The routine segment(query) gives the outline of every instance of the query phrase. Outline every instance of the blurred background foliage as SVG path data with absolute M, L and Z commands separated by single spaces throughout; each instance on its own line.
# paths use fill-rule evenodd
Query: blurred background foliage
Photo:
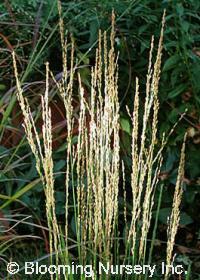
M 185 132 L 188 130 L 186 171 L 184 185 L 184 199 L 182 205 L 182 217 L 181 222 L 185 229 L 185 234 L 191 234 L 192 238 L 188 241 L 184 239 L 187 246 L 200 246 L 200 214 L 198 210 L 200 203 L 200 61 L 200 0 L 174 0 L 170 1 L 140 0 L 102 0 L 66 1 L 62 0 L 62 4 L 64 21 L 66 29 L 66 36 L 72 35 L 75 41 L 75 48 L 77 59 L 76 64 L 82 78 L 86 93 L 90 83 L 90 67 L 94 65 L 95 49 L 97 42 L 99 29 L 110 30 L 112 8 L 116 14 L 116 49 L 119 53 L 119 93 L 121 108 L 121 138 L 122 158 L 130 169 L 130 160 L 131 126 L 125 106 L 127 105 L 132 111 L 135 82 L 135 78 L 139 76 L 141 101 L 144 99 L 149 50 L 152 34 L 155 38 L 155 49 L 157 44 L 160 32 L 163 11 L 166 9 L 166 22 L 164 36 L 163 65 L 160 84 L 160 93 L 159 140 L 164 132 L 167 134 L 183 113 L 188 110 L 176 127 L 164 151 L 165 159 L 160 177 L 164 184 L 164 196 L 159 218 L 161 223 L 166 223 L 166 218 L 169 212 L 176 178 L 181 143 Z M 34 162 L 27 144 L 21 132 L 21 118 L 14 94 L 14 84 L 11 55 L 12 49 L 16 51 L 22 79 L 24 83 L 26 93 L 31 99 L 34 110 L 38 112 L 38 99 L 44 87 L 44 62 L 48 60 L 52 71 L 59 77 L 62 70 L 60 40 L 58 30 L 58 20 L 57 3 L 53 0 L 2 0 L 0 4 L 0 51 L 1 55 L 0 66 L 0 134 L 1 144 L 0 148 L 1 166 L 0 180 L 2 199 L 1 208 L 7 213 L 17 207 L 23 212 L 28 207 L 40 221 L 44 213 L 41 209 L 44 198 L 41 185 L 37 180 L 37 176 L 34 166 Z M 64 192 L 62 186 L 64 168 L 65 148 L 63 139 L 55 145 L 56 178 L 57 188 L 58 214 L 64 215 L 63 200 Z M 55 90 L 52 85 L 51 95 L 55 113 L 58 117 L 54 123 L 60 122 L 63 117 Z M 58 135 L 63 131 L 57 131 Z

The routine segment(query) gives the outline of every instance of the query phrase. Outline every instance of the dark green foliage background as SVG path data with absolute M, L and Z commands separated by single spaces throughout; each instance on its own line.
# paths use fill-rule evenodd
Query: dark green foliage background
M 123 131 L 121 140 L 122 156 L 127 166 L 130 167 L 130 136 L 131 129 L 126 110 L 125 105 L 132 109 L 133 105 L 135 78 L 139 76 L 140 86 L 141 104 L 144 99 L 145 91 L 145 85 L 151 36 L 155 35 L 155 53 L 160 31 L 163 12 L 166 8 L 166 22 L 164 36 L 164 46 L 159 98 L 160 102 L 159 129 L 159 140 L 164 132 L 168 133 L 187 108 L 187 113 L 177 126 L 164 152 L 165 158 L 161 176 L 165 184 L 163 200 L 160 215 L 160 222 L 165 223 L 171 206 L 181 146 L 184 134 L 188 129 L 189 133 L 186 150 L 187 156 L 181 224 L 190 226 L 195 237 L 193 243 L 188 246 L 195 246 L 200 234 L 200 215 L 198 210 L 200 201 L 200 0 L 175 0 L 171 1 L 139 0 L 88 0 L 80 1 L 62 1 L 64 20 L 68 33 L 72 34 L 75 40 L 75 48 L 78 59 L 77 65 L 87 65 L 79 71 L 87 89 L 90 80 L 89 67 L 94 64 L 95 48 L 97 41 L 99 28 L 110 31 L 111 13 L 114 8 L 116 16 L 116 49 L 119 53 L 119 90 L 121 109 L 121 126 Z M 51 69 L 57 74 L 61 71 L 61 49 L 59 35 L 57 31 L 58 21 L 57 5 L 55 0 L 11 0 L 9 6 L 12 14 L 9 10 L 5 0 L 0 2 L 0 31 L 9 41 L 19 56 L 24 58 L 21 65 L 21 72 L 26 74 L 27 66 L 29 70 L 24 80 L 30 82 L 44 78 L 41 73 L 44 69 L 44 62 L 50 60 Z M 1 173 L 1 179 L 2 184 L 1 193 L 12 195 L 18 190 L 37 177 L 34 167 L 34 162 L 30 155 L 23 164 L 15 164 L 13 169 Z M 41 218 L 42 188 L 39 186 L 26 193 L 21 199 L 30 209 L 34 210 L 36 215 Z M 5 67 L 0 67 L 0 92 L 2 100 L 14 84 L 11 58 Z M 3 171 L 13 150 L 21 158 L 30 151 L 25 143 L 17 151 L 0 146 L 0 153 L 2 157 L 1 167 Z M 58 186 L 62 185 L 64 166 L 64 148 L 61 147 L 55 154 L 57 181 Z M 57 196 L 58 206 L 58 214 L 63 215 L 62 187 L 58 188 Z M 4 39 L 0 38 L 2 60 L 8 56 Z M 9 115 L 3 129 L 10 124 L 11 115 Z M 35 32 L 37 32 L 37 39 L 33 48 Z M 30 64 L 31 54 L 36 60 Z M 9 207 L 13 209 L 13 203 Z M 19 181 L 13 180 L 18 177 Z M 38 24 L 38 31 L 35 30 Z M 21 43 L 28 43 L 26 46 Z M 36 57 L 39 51 L 40 56 Z

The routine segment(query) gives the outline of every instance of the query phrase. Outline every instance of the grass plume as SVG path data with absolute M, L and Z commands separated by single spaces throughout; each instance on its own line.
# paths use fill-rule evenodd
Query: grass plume
M 17 88 L 17 96 L 24 118 L 24 128 L 30 146 L 36 160 L 36 168 L 43 183 L 46 199 L 46 211 L 48 226 L 50 231 L 49 240 L 50 252 L 52 256 L 56 251 L 56 263 L 58 264 L 61 259 L 64 264 L 69 264 L 71 260 L 69 249 L 69 224 L 72 218 L 69 214 L 69 198 L 73 201 L 77 243 L 77 251 L 79 264 L 92 264 L 95 269 L 99 261 L 113 263 L 120 259 L 118 250 L 120 236 L 118 224 L 119 220 L 119 189 L 123 189 L 125 202 L 127 195 L 125 185 L 125 168 L 122 162 L 123 185 L 120 187 L 120 168 L 121 164 L 120 155 L 120 109 L 118 97 L 118 58 L 114 51 L 115 31 L 115 17 L 112 13 L 112 27 L 110 37 L 110 42 L 107 42 L 107 33 L 99 31 L 99 42 L 96 52 L 95 64 L 91 69 L 91 88 L 89 98 L 86 98 L 80 75 L 78 73 L 78 89 L 80 104 L 77 120 L 73 110 L 73 84 L 76 74 L 74 66 L 74 44 L 72 39 L 70 57 L 70 69 L 68 69 L 67 42 L 64 35 L 64 25 L 62 18 L 61 4 L 58 0 L 58 7 L 60 18 L 60 33 L 62 49 L 63 67 L 62 79 L 58 82 L 49 68 L 49 63 L 46 64 L 46 90 L 41 100 L 43 125 L 41 141 L 28 102 L 24 96 L 18 76 L 15 54 L 13 52 L 13 62 Z M 147 259 L 147 236 L 150 226 L 155 193 L 162 163 L 162 152 L 165 141 L 161 142 L 161 147 L 157 147 L 157 138 L 159 103 L 158 95 L 163 41 L 164 15 L 156 60 L 153 66 L 152 59 L 154 38 L 152 38 L 146 85 L 146 94 L 142 124 L 139 123 L 140 100 L 139 93 L 139 81 L 136 77 L 136 85 L 132 119 L 132 163 L 131 184 L 132 208 L 130 226 L 128 226 L 126 202 L 123 210 L 126 227 L 126 237 L 122 263 L 130 262 L 134 264 L 139 263 L 144 264 Z M 66 139 L 65 215 L 64 229 L 58 226 L 58 220 L 56 215 L 55 186 L 53 169 L 51 113 L 48 103 L 49 81 L 50 77 L 54 80 L 65 107 L 67 135 Z M 171 263 L 173 246 L 178 224 L 174 223 L 179 219 L 179 209 L 182 191 L 181 182 L 183 176 L 185 148 L 184 144 L 182 149 L 178 177 L 175 192 L 172 213 L 168 232 L 169 238 L 167 248 L 167 263 Z M 73 144 L 73 130 L 77 122 L 78 127 L 77 144 Z M 151 122 L 151 137 L 147 136 L 149 119 Z M 65 279 L 72 279 L 69 275 L 65 275 Z M 64 248 L 64 254 L 59 252 Z M 96 275 L 94 279 L 99 279 Z

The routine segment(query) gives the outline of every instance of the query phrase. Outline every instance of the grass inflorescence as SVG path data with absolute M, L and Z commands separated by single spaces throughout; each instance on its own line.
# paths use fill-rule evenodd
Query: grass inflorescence
M 73 208 L 76 237 L 76 256 L 80 265 L 91 264 L 95 270 L 99 261 L 105 264 L 145 264 L 151 259 L 152 250 L 148 251 L 147 238 L 151 224 L 155 193 L 159 183 L 159 175 L 162 163 L 162 151 L 166 142 L 164 136 L 159 147 L 157 138 L 159 103 L 158 97 L 163 39 L 163 32 L 165 15 L 163 18 L 161 34 L 155 63 L 152 62 L 154 40 L 152 39 L 146 85 L 146 93 L 143 114 L 142 125 L 139 120 L 139 113 L 141 109 L 139 87 L 139 81 L 137 77 L 132 117 L 132 159 L 131 188 L 132 208 L 130 221 L 128 221 L 126 203 L 127 194 L 126 189 L 125 167 L 120 158 L 120 107 L 118 97 L 118 57 L 115 52 L 114 46 L 115 38 L 115 17 L 112 13 L 112 26 L 109 43 L 107 39 L 107 33 L 99 31 L 99 41 L 96 53 L 95 66 L 91 68 L 91 77 L 90 96 L 86 99 L 80 75 L 78 74 L 80 108 L 78 114 L 78 132 L 76 144 L 73 144 L 73 131 L 77 121 L 73 111 L 73 86 L 76 73 L 74 65 L 75 56 L 74 51 L 74 44 L 72 39 L 70 58 L 68 56 L 60 2 L 57 3 L 60 16 L 60 33 L 62 49 L 63 67 L 63 72 L 61 80 L 57 81 L 46 63 L 46 90 L 41 99 L 43 125 L 41 138 L 37 129 L 28 101 L 24 96 L 18 76 L 17 66 L 14 51 L 13 58 L 15 75 L 17 87 L 17 96 L 24 118 L 24 127 L 27 139 L 36 160 L 36 168 L 44 187 L 47 219 L 49 231 L 49 247 L 51 258 L 51 263 L 69 265 L 73 259 L 73 255 L 70 250 L 72 241 L 69 232 L 71 217 L 69 201 L 73 201 Z M 65 106 L 66 128 L 66 161 L 65 184 L 65 226 L 60 226 L 56 214 L 55 185 L 52 140 L 51 111 L 49 107 L 49 82 L 50 76 L 54 81 Z M 169 266 L 173 259 L 173 249 L 180 216 L 180 205 L 182 193 L 182 183 L 184 167 L 185 144 L 183 144 L 171 216 L 169 223 L 166 262 Z M 124 191 L 124 203 L 123 210 L 126 231 L 123 237 L 119 227 L 119 191 Z M 111 279 L 109 275 L 99 275 L 94 272 L 93 279 Z M 133 279 L 142 279 L 148 276 L 135 275 Z M 73 279 L 73 275 L 65 274 L 65 279 Z M 59 279 L 59 275 L 51 275 L 51 279 Z M 123 279 L 124 275 L 119 275 L 114 279 Z M 149 138 L 149 121 L 151 125 L 151 134 Z M 119 183 L 122 171 L 123 184 Z M 80 279 L 85 279 L 83 274 Z

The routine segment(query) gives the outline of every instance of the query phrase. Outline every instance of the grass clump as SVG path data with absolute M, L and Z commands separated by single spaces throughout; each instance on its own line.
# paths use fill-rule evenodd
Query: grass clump
M 80 75 L 78 75 L 80 106 L 78 121 L 78 127 L 77 143 L 73 145 L 73 130 L 77 122 L 76 118 L 73 112 L 73 85 L 75 74 L 73 41 L 71 50 L 70 69 L 68 69 L 67 42 L 64 36 L 64 28 L 61 13 L 61 6 L 58 1 L 58 8 L 60 15 L 60 30 L 63 55 L 63 73 L 61 81 L 57 82 L 46 63 L 46 91 L 41 100 L 43 125 L 42 130 L 42 139 L 40 139 L 28 102 L 24 97 L 18 76 L 15 54 L 13 52 L 13 58 L 17 89 L 17 96 L 24 118 L 24 128 L 30 146 L 36 160 L 36 168 L 43 183 L 46 199 L 46 213 L 49 231 L 49 245 L 52 264 L 61 264 L 70 265 L 74 257 L 70 249 L 72 242 L 69 231 L 69 224 L 72 218 L 69 211 L 70 206 L 69 201 L 73 201 L 73 210 L 75 222 L 76 242 L 76 255 L 79 264 L 92 266 L 96 272 L 99 262 L 114 264 L 124 264 L 134 265 L 148 262 L 147 236 L 150 228 L 154 198 L 162 162 L 162 153 L 165 143 L 165 137 L 159 147 L 157 147 L 157 137 L 159 102 L 158 97 L 158 89 L 160 76 L 163 36 L 164 16 L 155 64 L 152 63 L 153 39 L 152 39 L 146 85 L 146 94 L 143 115 L 142 128 L 139 124 L 140 99 L 139 94 L 139 82 L 137 78 L 132 118 L 132 163 L 131 186 L 132 208 L 130 223 L 128 222 L 126 204 L 124 208 L 124 220 L 126 224 L 126 233 L 123 239 L 119 227 L 119 192 L 121 187 L 124 191 L 124 196 L 126 201 L 125 178 L 124 166 L 120 159 L 120 109 L 118 97 L 118 71 L 117 56 L 114 49 L 115 32 L 114 23 L 114 13 L 112 17 L 112 25 L 109 46 L 107 40 L 107 33 L 99 31 L 99 43 L 96 52 L 95 66 L 91 68 L 91 89 L 89 101 L 85 96 Z M 65 210 L 65 227 L 59 226 L 56 213 L 54 174 L 54 167 L 52 151 L 52 139 L 51 112 L 48 105 L 49 81 L 51 75 L 63 100 L 66 113 L 66 127 L 67 131 L 66 142 L 66 168 L 65 193 L 66 197 Z M 171 264 L 173 248 L 180 214 L 179 210 L 182 192 L 182 182 L 184 166 L 184 155 L 185 151 L 183 146 L 172 212 L 168 230 L 167 257 L 167 264 Z M 111 279 L 111 275 L 99 275 L 94 272 L 91 279 Z M 131 276 L 125 275 L 125 279 L 145 279 L 146 275 L 139 275 Z M 151 138 L 147 137 L 149 120 L 151 124 Z M 124 181 L 122 187 L 120 183 L 120 175 L 122 167 Z M 74 279 L 72 274 L 66 272 L 65 279 Z M 59 274 L 51 275 L 51 279 L 59 279 Z M 124 275 L 115 275 L 115 279 L 124 279 Z M 83 274 L 80 279 L 86 279 Z

